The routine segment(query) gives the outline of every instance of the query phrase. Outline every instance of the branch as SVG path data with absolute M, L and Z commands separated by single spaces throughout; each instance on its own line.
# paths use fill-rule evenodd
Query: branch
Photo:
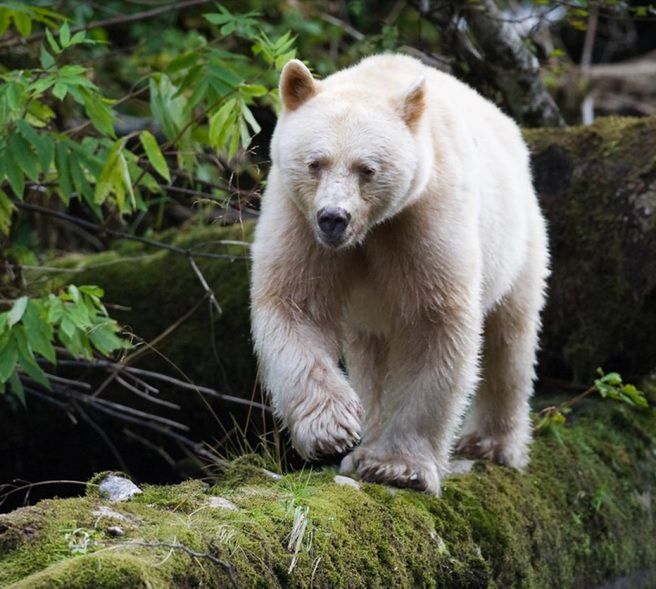
M 121 231 L 111 229 L 76 217 L 62 212 L 21 201 L 14 200 L 13 204 L 19 208 L 46 215 L 66 221 L 87 229 L 98 234 L 111 236 L 134 241 L 162 249 L 191 258 L 224 259 L 232 260 L 239 259 L 248 259 L 248 256 L 239 256 L 223 254 L 218 254 L 202 252 L 195 252 L 190 248 L 183 248 L 162 242 L 134 235 Z
M 109 372 L 121 371 L 131 375 L 137 375 L 168 383 L 176 386 L 180 388 L 194 391 L 198 393 L 207 395 L 229 403 L 249 406 L 258 409 L 271 413 L 272 411 L 271 407 L 265 404 L 235 396 L 222 393 L 211 388 L 190 383 L 181 380 L 161 373 L 116 363 L 106 360 L 94 360 L 90 361 L 80 360 L 58 360 L 58 365 L 78 366 L 79 367 L 94 367 L 101 368 Z
M 554 101 L 545 88 L 540 76 L 539 62 L 524 44 L 516 29 L 503 17 L 494 0 L 482 0 L 476 3 L 466 3 L 460 7 L 463 11 L 474 41 L 482 56 L 472 47 L 467 45 L 461 33 L 454 36 L 456 48 L 463 58 L 474 71 L 484 69 L 490 80 L 500 91 L 511 114 L 521 124 L 527 126 L 564 126 L 564 121 Z M 427 0 L 415 3 L 416 8 L 437 28 L 445 28 L 445 13 L 454 10 L 454 4 Z
M 207 559 L 213 563 L 220 566 L 225 570 L 229 577 L 233 587 L 238 588 L 239 586 L 235 577 L 233 567 L 228 563 L 220 559 L 209 552 L 202 552 L 196 551 L 184 545 L 177 542 L 148 542 L 137 540 L 132 540 L 127 542 L 112 543 L 111 546 L 136 546 L 150 548 L 168 548 L 172 550 L 179 550 L 194 558 L 203 558 Z
M 526 47 L 515 28 L 503 20 L 500 12 L 494 0 L 482 0 L 476 5 L 467 5 L 467 20 L 474 38 L 484 55 L 486 64 L 492 69 L 494 83 L 502 93 L 511 112 L 522 124 L 532 126 L 564 126 L 564 121 L 553 99 L 548 93 L 541 80 L 538 60 Z
M 71 28 L 71 33 L 103 27 L 107 27 L 139 21 L 148 19 L 173 10 L 180 10 L 208 3 L 212 0 L 187 0 L 185 1 L 176 1 L 164 6 L 157 7 L 149 10 L 127 15 L 121 15 L 91 22 Z M 0 43 L 0 49 L 11 47 L 20 44 L 28 44 L 43 39 L 46 32 L 38 32 L 24 39 L 20 37 L 14 37 Z

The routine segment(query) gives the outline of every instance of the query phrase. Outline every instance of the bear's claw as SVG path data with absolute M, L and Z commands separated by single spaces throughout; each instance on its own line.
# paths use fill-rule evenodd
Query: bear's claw
M 528 444 L 519 440 L 515 440 L 512 435 L 480 435 L 471 433 L 461 437 L 456 446 L 456 451 L 470 457 L 488 459 L 503 465 L 520 470 L 524 468 L 528 462 Z
M 440 488 L 439 476 L 435 467 L 428 464 L 424 464 L 398 453 L 390 454 L 379 454 L 366 448 L 360 447 L 343 459 L 340 469 L 342 473 L 355 472 L 365 481 L 385 484 L 428 492 L 438 495 Z
M 299 454 L 307 459 L 313 459 L 321 455 L 342 454 L 360 442 L 360 423 L 361 407 L 358 400 L 349 400 L 343 401 L 337 398 L 331 398 L 317 405 L 313 410 L 290 422 L 290 430 L 293 445 Z

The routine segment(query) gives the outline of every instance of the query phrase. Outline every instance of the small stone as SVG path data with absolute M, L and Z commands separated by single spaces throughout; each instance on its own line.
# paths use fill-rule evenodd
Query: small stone
M 92 512 L 92 515 L 98 518 L 105 518 L 125 522 L 129 521 L 128 517 L 106 506 L 101 506 Z
M 458 475 L 470 473 L 476 462 L 475 460 L 463 459 L 455 460 L 450 463 L 449 476 Z
M 269 478 L 273 480 L 281 480 L 283 476 L 279 474 L 266 469 L 263 469 L 263 473 Z
M 114 475 L 108 475 L 99 483 L 99 491 L 102 496 L 113 502 L 126 501 L 132 498 L 135 495 L 143 493 L 133 482 L 126 478 Z
M 360 483 L 352 478 L 341 475 L 334 475 L 334 482 L 341 486 L 349 486 L 359 490 L 361 487 Z
M 212 508 L 217 508 L 224 509 L 230 511 L 237 511 L 238 509 L 236 505 L 227 499 L 223 497 L 217 496 L 210 496 L 208 502 L 208 506 Z
M 111 526 L 107 528 L 107 534 L 113 537 L 119 537 L 124 535 L 124 530 L 119 526 L 114 525 L 116 526 Z
M 433 530 L 430 534 L 431 539 L 437 544 L 437 550 L 439 555 L 449 554 L 449 551 L 444 540 Z

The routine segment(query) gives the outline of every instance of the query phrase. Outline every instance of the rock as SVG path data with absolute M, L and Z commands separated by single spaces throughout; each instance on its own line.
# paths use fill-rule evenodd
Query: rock
M 476 462 L 475 460 L 463 459 L 458 459 L 451 462 L 449 466 L 450 469 L 449 474 L 450 476 L 470 473 Z
M 337 485 L 344 486 L 348 486 L 360 490 L 361 486 L 360 482 L 352 478 L 346 476 L 340 475 L 335 475 L 333 480 Z
M 215 496 L 211 496 L 208 500 L 208 506 L 212 508 L 216 508 L 223 509 L 230 511 L 237 511 L 238 509 L 236 505 L 229 500 L 223 497 Z
M 112 536 L 113 537 L 119 537 L 124 535 L 125 533 L 123 529 L 119 526 L 109 526 L 106 531 L 107 531 L 108 535 Z
M 142 493 L 141 489 L 130 480 L 120 476 L 109 474 L 99 482 L 98 489 L 101 496 L 112 502 L 117 502 L 128 501 L 134 496 Z

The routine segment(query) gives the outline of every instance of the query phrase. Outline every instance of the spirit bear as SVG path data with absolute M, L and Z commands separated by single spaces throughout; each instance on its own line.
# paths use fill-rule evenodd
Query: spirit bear
M 407 56 L 379 54 L 318 82 L 299 60 L 290 61 L 281 73 L 280 92 L 283 108 L 272 139 L 272 166 L 252 249 L 252 330 L 264 385 L 269 390 L 275 411 L 288 428 L 295 448 L 306 458 L 348 452 L 340 467 L 367 480 L 439 493 L 454 443 L 460 451 L 517 468 L 526 466 L 531 432 L 529 409 L 540 320 L 549 265 L 545 223 L 532 186 L 528 150 L 515 123 L 470 87 Z M 472 404 L 458 442 L 454 439 L 468 405 Z

